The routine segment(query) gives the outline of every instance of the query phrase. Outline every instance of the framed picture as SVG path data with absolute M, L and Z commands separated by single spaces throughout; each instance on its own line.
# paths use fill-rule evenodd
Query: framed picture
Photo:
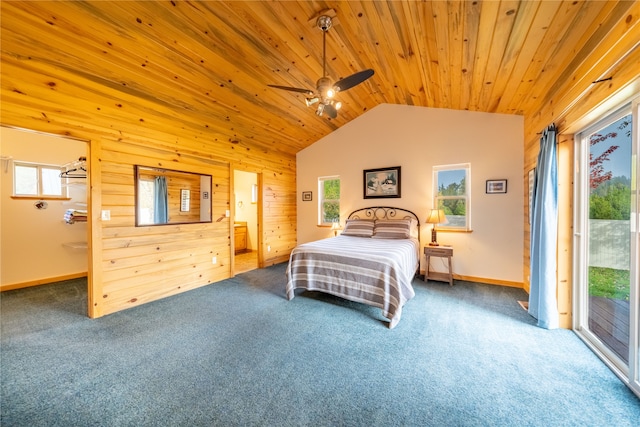
M 310 191 L 303 191 L 302 194 L 302 201 L 312 201 L 312 192 Z
M 502 179 L 500 180 L 487 180 L 486 183 L 486 193 L 488 194 L 492 194 L 507 193 L 507 181 L 506 179 Z
M 190 190 L 186 189 L 182 189 L 180 190 L 181 194 L 180 201 L 181 201 L 180 210 L 182 212 L 189 212 L 190 210 Z
M 379 198 L 401 198 L 401 166 L 393 167 L 378 169 L 363 170 L 363 182 L 364 198 L 366 199 Z

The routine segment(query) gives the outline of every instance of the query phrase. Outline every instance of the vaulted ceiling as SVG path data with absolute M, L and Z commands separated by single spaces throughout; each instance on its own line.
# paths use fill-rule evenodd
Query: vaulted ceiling
M 129 1 L 1 2 L 2 101 L 2 124 L 24 125 L 26 116 L 41 130 L 73 134 L 81 129 L 99 134 L 113 131 L 114 125 L 125 135 L 130 126 L 161 127 L 177 118 L 181 125 L 166 132 L 215 135 L 214 139 L 292 155 L 379 104 L 387 103 L 512 114 L 533 114 L 558 83 L 569 78 L 598 41 L 629 8 L 629 2 L 605 1 L 186 1 Z M 322 33 L 316 26 L 316 18 L 323 13 L 336 17 L 327 35 L 327 73 L 334 81 L 371 67 L 375 76 L 339 95 L 343 105 L 336 119 L 316 116 L 314 107 L 306 107 L 304 94 L 272 88 L 267 84 L 313 89 L 322 72 Z

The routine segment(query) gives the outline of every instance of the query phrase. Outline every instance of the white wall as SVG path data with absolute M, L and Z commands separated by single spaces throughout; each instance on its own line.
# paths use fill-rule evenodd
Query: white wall
M 76 202 L 86 203 L 86 179 L 82 180 L 85 185 L 69 187 L 72 201 L 47 200 L 48 205 L 47 209 L 37 210 L 34 205 L 38 201 L 33 199 L 19 200 L 11 198 L 13 185 L 12 164 L 3 160 L 0 172 L 0 198 L 1 202 L 0 215 L 1 230 L 0 245 L 1 269 L 0 280 L 2 285 L 26 283 L 88 272 L 88 255 L 86 249 L 79 250 L 66 247 L 62 243 L 75 242 L 87 242 L 87 223 L 76 223 L 71 225 L 64 222 L 64 214 L 68 208 L 87 209 L 78 206 Z M 82 156 L 86 156 L 87 146 L 85 142 L 1 127 L 0 132 L 0 154 L 21 161 L 61 165 L 71 162 Z
M 477 279 L 522 283 L 524 193 L 523 184 L 523 120 L 521 116 L 382 104 L 298 153 L 297 162 L 298 215 L 297 222 L 299 243 L 330 237 L 332 233 L 328 228 L 317 227 L 318 191 L 317 177 L 336 175 L 341 177 L 341 224 L 352 210 L 367 206 L 386 205 L 401 207 L 415 212 L 421 220 L 421 244 L 430 242 L 430 226 L 423 225 L 428 212 L 432 207 L 432 166 L 465 163 L 471 163 L 471 224 L 473 231 L 469 233 L 438 232 L 438 243 L 454 246 L 453 268 L 455 274 Z M 363 169 L 401 166 L 401 198 L 385 199 L 363 199 Z M 508 194 L 485 194 L 485 182 L 489 179 L 508 179 Z M 301 191 L 313 191 L 313 202 L 301 202 Z M 436 261 L 435 270 L 443 270 Z
M 257 220 L 258 216 L 257 209 L 257 203 L 252 203 L 252 186 L 257 184 L 257 174 L 255 173 L 240 171 L 236 170 L 234 173 L 234 190 L 236 203 L 235 210 L 235 221 L 247 222 L 247 250 L 257 250 L 258 246 L 257 237 Z

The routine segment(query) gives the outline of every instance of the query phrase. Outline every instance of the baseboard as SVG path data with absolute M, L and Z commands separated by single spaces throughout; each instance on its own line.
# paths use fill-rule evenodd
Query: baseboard
M 86 272 L 81 272 L 72 274 L 60 276 L 41 279 L 36 280 L 32 281 L 24 282 L 2 285 L 0 287 L 0 292 L 42 285 L 52 283 L 80 278 L 87 277 L 88 273 Z
M 523 289 L 524 287 L 523 282 L 518 282 L 487 278 L 482 278 L 470 276 L 466 276 L 453 274 L 454 280 L 459 280 L 495 285 L 509 287 L 513 287 Z
M 487 284 L 500 286 L 511 287 L 522 289 L 524 289 L 524 283 L 520 282 L 509 281 L 497 279 L 485 278 L 470 276 L 459 275 L 454 273 L 452 278 L 455 280 L 459 280 L 471 282 Z M 425 271 L 421 270 L 420 274 L 424 276 Z
M 289 260 L 289 256 L 288 254 L 286 255 L 282 255 L 277 257 L 266 259 L 264 261 L 264 265 L 259 268 L 262 268 L 267 267 L 286 262 L 290 261 Z

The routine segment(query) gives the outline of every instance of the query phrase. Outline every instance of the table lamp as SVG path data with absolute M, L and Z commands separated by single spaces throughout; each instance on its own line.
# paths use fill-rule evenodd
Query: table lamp
M 444 210 L 440 209 L 432 209 L 428 217 L 426 222 L 429 224 L 433 224 L 431 242 L 428 244 L 431 246 L 439 246 L 437 241 L 437 237 L 436 224 L 447 224 L 448 222 Z
M 338 231 L 341 227 L 339 222 L 333 222 L 331 228 L 333 232 L 334 230 L 334 237 L 337 236 Z

